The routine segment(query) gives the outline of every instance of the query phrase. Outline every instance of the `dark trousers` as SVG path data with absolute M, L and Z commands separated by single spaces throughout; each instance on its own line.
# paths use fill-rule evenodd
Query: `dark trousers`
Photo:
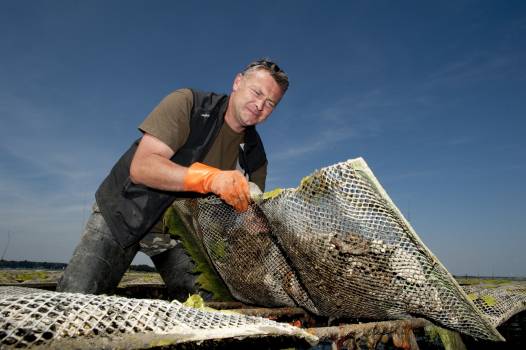
M 104 219 L 95 204 L 91 215 L 88 220 L 80 242 L 76 248 L 69 263 L 57 285 L 57 291 L 66 292 L 75 292 L 93 294 L 112 293 L 122 278 L 139 249 L 139 243 L 127 248 L 122 248 L 113 237 Z M 198 288 L 195 282 L 196 277 L 192 272 L 194 268 L 194 264 L 183 248 L 179 241 L 175 247 L 152 257 L 152 261 L 165 283 L 170 298 L 184 301 L 190 294 L 198 293 Z

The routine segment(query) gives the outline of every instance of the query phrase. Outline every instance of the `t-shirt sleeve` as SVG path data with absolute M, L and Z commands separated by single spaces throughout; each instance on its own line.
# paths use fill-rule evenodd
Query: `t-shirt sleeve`
M 265 189 L 265 183 L 266 179 L 268 162 L 265 162 L 264 164 L 251 174 L 250 179 L 250 181 L 255 183 L 264 193 Z
M 187 140 L 190 130 L 190 118 L 193 105 L 193 95 L 190 89 L 181 89 L 173 92 L 164 98 L 154 109 L 139 126 L 139 130 L 144 133 L 148 133 L 157 138 L 167 145 L 176 153 Z

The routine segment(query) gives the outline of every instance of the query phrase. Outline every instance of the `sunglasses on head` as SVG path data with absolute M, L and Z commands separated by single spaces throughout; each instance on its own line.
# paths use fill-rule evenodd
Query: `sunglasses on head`
M 274 73 L 278 73 L 282 72 L 281 68 L 275 63 L 271 61 L 265 60 L 258 60 L 249 65 L 247 68 L 248 69 L 259 66 L 263 66 L 267 68 L 273 72 Z

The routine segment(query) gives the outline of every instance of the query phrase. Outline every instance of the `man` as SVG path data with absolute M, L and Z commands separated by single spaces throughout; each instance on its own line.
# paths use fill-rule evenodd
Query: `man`
M 144 135 L 133 144 L 115 165 L 96 193 L 96 202 L 81 239 L 57 287 L 58 291 L 93 293 L 109 293 L 116 287 L 138 250 L 148 246 L 148 242 L 156 241 L 155 234 L 167 243 L 170 249 L 160 249 L 150 254 L 172 297 L 183 299 L 190 293 L 196 292 L 195 277 L 191 274 L 192 262 L 182 249 L 181 244 L 160 235 L 156 224 L 175 198 L 200 194 L 215 194 L 240 212 L 247 211 L 250 201 L 249 185 L 246 177 L 264 190 L 267 162 L 265 152 L 255 126 L 268 118 L 288 88 L 288 77 L 273 61 L 263 59 L 251 63 L 235 77 L 230 96 L 207 93 L 186 89 L 178 90 L 167 96 L 150 114 L 138 128 Z

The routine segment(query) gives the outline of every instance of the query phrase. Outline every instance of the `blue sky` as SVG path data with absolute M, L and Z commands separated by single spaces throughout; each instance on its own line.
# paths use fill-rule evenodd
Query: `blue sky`
M 259 128 L 270 160 L 267 188 L 296 187 L 300 179 L 318 168 L 362 156 L 423 240 L 452 273 L 458 274 L 526 276 L 525 168 L 526 133 L 526 3 L 522 1 L 351 1 L 341 2 L 319 1 L 180 1 L 0 1 L 0 117 L 4 130 L 0 139 L 0 247 L 5 259 L 67 262 L 77 244 L 97 187 L 118 157 L 139 134 L 136 127 L 164 96 L 176 88 L 189 87 L 228 93 L 235 74 L 254 58 L 272 57 L 288 72 L 292 86 L 270 119 Z M 148 261 L 144 256 L 137 257 L 136 264 Z M 10 233 L 9 249 L 4 250 Z

